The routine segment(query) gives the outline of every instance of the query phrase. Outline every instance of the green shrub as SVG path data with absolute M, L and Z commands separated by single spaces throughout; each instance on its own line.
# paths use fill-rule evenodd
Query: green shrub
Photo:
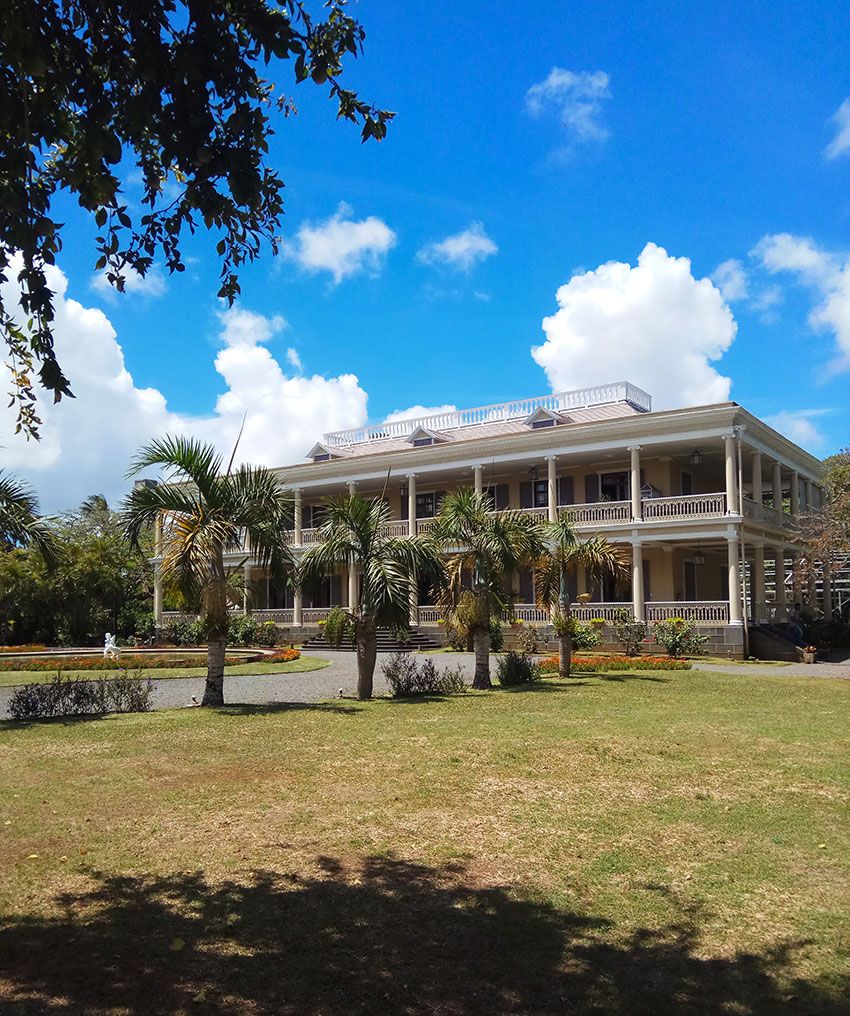
M 394 697 L 410 697 L 426 695 L 453 695 L 465 692 L 466 686 L 462 669 L 457 667 L 438 670 L 432 658 L 427 658 L 419 665 L 413 656 L 407 653 L 395 653 L 382 664 L 382 671 Z
M 30 684 L 17 689 L 10 699 L 8 709 L 12 719 L 20 721 L 39 720 L 60 717 L 149 711 L 152 703 L 152 683 L 150 679 L 142 679 L 140 671 L 115 678 L 94 680 L 64 679 L 60 670 L 51 682 L 40 684 Z
M 512 687 L 531 683 L 539 678 L 539 666 L 528 654 L 511 651 L 498 660 L 496 675 L 501 686 L 506 687 Z
M 533 624 L 524 624 L 518 628 L 516 635 L 516 643 L 521 655 L 531 655 L 537 652 L 540 636 L 540 631 L 539 627 Z
M 354 625 L 353 620 L 349 612 L 340 606 L 334 606 L 329 611 L 323 626 L 323 631 L 326 642 L 331 646 L 339 646 L 345 642 L 350 642 L 354 636 Z
M 623 609 L 615 611 L 614 620 L 614 631 L 616 639 L 627 656 L 640 656 L 642 645 L 647 636 L 647 627 L 645 622 L 641 622 L 635 619 L 629 610 Z
M 203 641 L 204 637 L 199 620 L 190 618 L 185 615 L 169 620 L 163 631 L 164 641 L 179 646 L 196 644 Z
M 239 646 L 250 646 L 255 645 L 258 626 L 256 619 L 250 615 L 236 614 L 231 614 L 228 621 L 227 641 L 230 645 Z
M 276 623 L 272 621 L 267 621 L 260 623 L 257 627 L 255 637 L 255 645 L 265 647 L 274 647 L 278 643 L 280 632 Z
M 504 646 L 504 633 L 501 621 L 495 617 L 491 617 L 489 627 L 490 651 L 496 653 L 501 652 Z
M 704 652 L 707 637 L 698 632 L 694 623 L 682 618 L 672 618 L 654 623 L 653 634 L 656 642 L 665 648 L 670 657 L 679 657 L 685 655 L 696 655 Z
M 571 634 L 573 650 L 586 650 L 593 649 L 601 643 L 601 635 L 591 624 L 582 624 L 573 614 L 565 615 L 558 613 L 553 619 L 553 628 L 555 635 L 559 637 L 563 634 Z
M 461 652 L 471 650 L 471 634 L 468 628 L 460 621 L 454 615 L 448 616 L 444 619 L 444 627 L 447 643 L 453 650 Z

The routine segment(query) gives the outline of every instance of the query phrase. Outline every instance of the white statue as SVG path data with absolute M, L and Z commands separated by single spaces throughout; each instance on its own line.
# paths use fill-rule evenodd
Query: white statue
M 107 632 L 105 635 L 104 648 L 103 652 L 104 658 L 116 659 L 118 655 L 118 649 L 115 636 Z

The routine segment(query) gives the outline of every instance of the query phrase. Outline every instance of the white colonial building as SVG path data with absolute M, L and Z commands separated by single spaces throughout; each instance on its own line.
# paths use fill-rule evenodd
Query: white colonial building
M 575 576 L 573 594 L 590 593 L 592 602 L 575 607 L 580 618 L 611 618 L 615 610 L 630 607 L 636 618 L 649 621 L 675 616 L 691 618 L 711 633 L 714 650 L 739 655 L 744 652 L 746 623 L 781 619 L 790 600 L 814 598 L 815 591 L 795 588 L 793 565 L 801 550 L 798 533 L 804 516 L 821 505 L 821 462 L 734 402 L 653 412 L 650 395 L 625 381 L 612 384 L 326 434 L 309 452 L 307 462 L 277 469 L 281 483 L 293 493 L 296 514 L 290 540 L 297 554 L 318 540 L 323 498 L 346 491 L 386 498 L 393 510 L 392 534 L 402 536 L 428 531 L 444 493 L 464 484 L 489 493 L 496 511 L 514 507 L 550 520 L 567 513 L 581 533 L 601 535 L 629 547 L 633 564 L 630 582 L 590 584 L 581 573 Z M 333 605 L 349 605 L 357 591 L 357 574 L 330 577 L 321 596 L 308 599 L 297 592 L 271 589 L 266 577 L 248 557 L 243 561 L 251 592 L 245 608 L 300 632 L 316 625 Z M 531 574 L 520 575 L 515 615 L 524 620 L 545 623 L 549 617 L 535 606 Z M 436 627 L 441 615 L 427 588 L 420 588 L 412 606 L 412 623 Z M 829 608 L 829 577 L 821 585 L 824 608 Z M 157 589 L 156 614 L 163 620 L 161 592 Z

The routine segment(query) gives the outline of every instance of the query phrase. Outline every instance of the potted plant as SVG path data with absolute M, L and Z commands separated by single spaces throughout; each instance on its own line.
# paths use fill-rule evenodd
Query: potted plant
M 807 664 L 813 664 L 816 662 L 817 654 L 817 646 L 813 645 L 808 645 L 803 647 L 803 662 Z

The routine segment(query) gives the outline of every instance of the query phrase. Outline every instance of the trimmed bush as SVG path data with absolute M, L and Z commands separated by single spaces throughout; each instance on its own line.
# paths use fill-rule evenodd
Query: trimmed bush
M 635 670 L 690 670 L 692 665 L 689 661 L 670 657 L 662 657 L 596 656 L 571 657 L 571 673 L 585 673 L 602 672 L 608 670 L 616 671 Z M 552 674 L 558 675 L 559 669 L 559 659 L 555 655 L 542 660 L 539 665 L 540 673 L 545 675 Z
M 110 713 L 146 712 L 150 710 L 152 702 L 152 681 L 142 678 L 140 673 L 125 674 L 118 678 L 94 680 L 68 679 L 63 677 L 60 670 L 51 682 L 42 684 L 31 684 L 17 689 L 10 700 L 8 709 L 12 719 L 20 721 L 40 720 L 68 716 L 102 715 Z
M 192 620 L 187 617 L 179 617 L 170 620 L 164 629 L 163 636 L 165 641 L 177 646 L 197 644 L 203 640 L 204 636 L 198 619 Z
M 498 661 L 496 675 L 500 685 L 504 687 L 512 687 L 532 683 L 539 677 L 540 669 L 537 663 L 527 654 L 510 651 Z
M 671 618 L 654 623 L 653 633 L 655 641 L 663 647 L 671 657 L 679 657 L 685 655 L 697 655 L 703 653 L 707 637 L 698 632 L 693 622 L 682 618 Z
M 409 653 L 395 653 L 382 666 L 382 671 L 394 697 L 411 697 L 427 695 L 455 695 L 465 692 L 466 686 L 462 669 L 458 667 L 450 667 L 438 670 L 433 660 L 427 657 L 420 665 Z

